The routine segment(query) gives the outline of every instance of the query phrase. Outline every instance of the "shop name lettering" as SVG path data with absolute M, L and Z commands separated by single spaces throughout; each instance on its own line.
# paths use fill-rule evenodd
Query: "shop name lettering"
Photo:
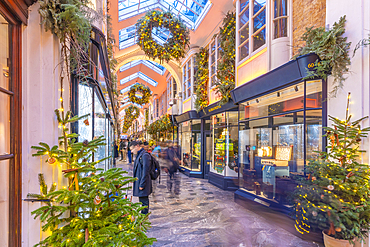
M 221 106 L 216 106 L 214 107 L 209 109 L 208 112 L 212 112 L 213 111 L 221 108 Z

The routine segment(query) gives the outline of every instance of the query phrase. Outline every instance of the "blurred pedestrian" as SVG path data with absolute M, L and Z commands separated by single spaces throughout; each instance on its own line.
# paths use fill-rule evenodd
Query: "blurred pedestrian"
M 152 192 L 152 183 L 150 174 L 151 158 L 149 154 L 141 147 L 139 142 L 132 141 L 129 146 L 131 150 L 136 156 L 134 164 L 133 173 L 133 177 L 138 178 L 138 180 L 134 181 L 133 188 L 133 196 L 139 197 L 139 201 L 141 202 L 143 206 L 148 206 L 140 212 L 147 215 L 149 211 L 149 196 Z
M 127 153 L 128 161 L 131 165 L 132 161 L 132 154 L 131 149 L 130 145 L 131 147 L 131 143 L 130 139 L 128 139 L 127 148 Z
M 123 161 L 124 157 L 123 158 L 124 153 L 123 155 L 124 145 L 125 143 L 123 139 L 121 139 L 119 145 L 119 152 L 121 153 L 121 157 L 120 161 Z

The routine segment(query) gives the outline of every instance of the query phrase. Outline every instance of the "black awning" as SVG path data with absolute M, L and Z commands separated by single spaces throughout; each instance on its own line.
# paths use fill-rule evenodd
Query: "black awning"
M 180 115 L 176 116 L 175 117 L 177 123 L 179 123 L 191 120 L 192 119 L 199 119 L 199 115 L 198 114 L 195 110 L 190 110 L 192 111 L 188 111 Z
M 238 108 L 238 106 L 234 104 L 232 100 L 229 100 L 229 102 L 223 105 L 219 105 L 219 102 L 214 103 L 208 106 L 199 112 L 199 117 L 202 118 L 206 118 L 213 115 L 228 111 L 237 110 Z
M 238 87 L 231 91 L 231 95 L 234 103 L 237 104 L 251 99 L 274 91 L 292 84 L 297 83 L 301 81 L 308 75 L 308 71 L 312 71 L 314 68 L 314 63 L 320 58 L 315 54 L 308 54 L 299 57 L 295 60 L 290 61 L 287 63 L 249 82 Z

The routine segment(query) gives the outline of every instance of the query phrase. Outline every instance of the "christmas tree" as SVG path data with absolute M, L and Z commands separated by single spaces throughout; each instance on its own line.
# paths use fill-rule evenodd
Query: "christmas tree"
M 31 213 L 43 223 L 42 230 L 51 232 L 49 236 L 35 246 L 143 246 L 152 244 L 155 239 L 149 238 L 145 234 L 150 225 L 147 215 L 139 213 L 143 208 L 140 203 L 134 203 L 127 197 L 128 185 L 136 179 L 126 175 L 127 172 L 117 168 L 106 170 L 94 168 L 96 164 L 102 162 L 110 157 L 92 162 L 92 155 L 101 146 L 105 145 L 103 136 L 90 141 L 76 142 L 77 134 L 69 134 L 68 125 L 85 117 L 72 117 L 70 112 L 65 113 L 55 110 L 62 133 L 59 144 L 50 148 L 46 143 L 39 143 L 39 146 L 32 146 L 37 152 L 33 156 L 47 156 L 46 162 L 53 164 L 59 164 L 66 168 L 63 172 L 68 181 L 68 187 L 57 188 L 57 183 L 53 184 L 48 192 L 43 174 L 39 174 L 40 194 L 29 194 L 28 196 L 36 201 L 41 201 L 41 207 Z
M 368 117 L 364 117 L 355 121 L 351 121 L 351 115 L 349 115 L 349 105 L 350 93 L 347 102 L 346 118 L 343 120 L 329 116 L 330 119 L 333 123 L 333 127 L 329 127 L 325 128 L 328 144 L 326 152 L 319 152 L 319 158 L 308 162 L 306 169 L 306 178 L 302 180 L 295 193 L 296 224 L 296 228 L 300 233 L 308 232 L 313 228 L 318 228 L 327 234 L 338 239 L 350 240 L 352 242 L 355 238 L 362 239 L 366 238 L 370 227 L 370 190 L 369 179 L 370 172 L 369 165 L 361 163 L 361 153 L 366 152 L 360 149 L 360 144 L 363 138 L 367 137 L 370 127 L 362 128 L 360 123 Z

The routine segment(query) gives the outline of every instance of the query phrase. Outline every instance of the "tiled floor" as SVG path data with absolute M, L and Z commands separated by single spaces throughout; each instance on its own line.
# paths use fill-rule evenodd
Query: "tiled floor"
M 160 185 L 158 179 L 153 187 L 154 192 L 150 197 L 150 219 L 152 226 L 148 233 L 149 237 L 155 237 L 158 241 L 152 246 L 170 246 L 177 247 L 184 246 L 189 247 L 216 246 L 281 247 L 313 247 L 322 245 L 309 241 L 305 241 L 280 227 L 275 221 L 281 221 L 288 218 L 284 216 L 278 219 L 270 220 L 234 202 L 234 193 L 229 191 L 224 191 L 208 183 L 208 180 L 191 178 L 179 173 L 175 180 L 169 180 L 165 174 L 162 175 Z M 117 166 L 128 171 L 132 176 L 132 165 L 128 165 L 118 162 Z

